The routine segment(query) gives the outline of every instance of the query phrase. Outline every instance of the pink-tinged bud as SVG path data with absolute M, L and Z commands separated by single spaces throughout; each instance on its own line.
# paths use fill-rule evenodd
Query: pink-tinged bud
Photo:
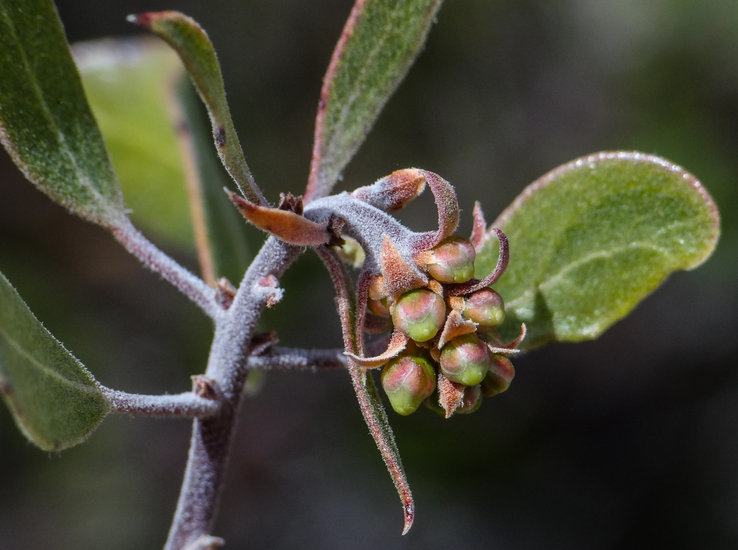
M 481 384 L 482 393 L 487 397 L 491 397 L 507 390 L 509 387 L 515 375 L 515 369 L 512 363 L 508 358 L 501 355 L 493 355 L 490 369 Z
M 435 371 L 429 362 L 422 357 L 408 356 L 401 356 L 389 362 L 383 369 L 381 376 L 381 384 L 389 399 L 392 408 L 401 415 L 408 415 L 415 411 L 423 401 L 431 395 L 435 388 Z
M 388 298 L 383 298 L 379 300 L 368 299 L 367 306 L 370 312 L 380 317 L 389 317 L 390 311 L 388 305 Z
M 484 397 L 479 385 L 474 385 L 476 386 L 467 387 L 464 392 L 464 397 L 461 405 L 455 411 L 456 414 L 470 414 L 478 410 L 482 403 Z
M 485 377 L 492 363 L 491 356 L 486 343 L 474 334 L 467 334 L 454 339 L 442 348 L 440 358 L 440 363 L 442 371 L 449 380 L 468 386 L 478 385 Z
M 495 328 L 501 325 L 505 318 L 505 312 L 503 300 L 498 293 L 489 288 L 484 288 L 471 294 L 464 299 L 464 304 L 462 315 L 466 318 L 477 323 L 481 326 L 487 328 Z
M 474 276 L 474 262 L 476 253 L 472 244 L 468 241 L 459 237 L 453 236 L 445 239 L 438 245 L 423 255 L 419 259 L 425 266 L 426 271 L 435 279 L 443 283 L 463 283 L 468 281 Z
M 417 289 L 404 294 L 391 309 L 392 320 L 395 327 L 404 332 L 409 338 L 418 342 L 424 342 L 432 339 L 443 325 L 446 314 L 446 306 L 442 297 L 432 291 L 424 289 Z

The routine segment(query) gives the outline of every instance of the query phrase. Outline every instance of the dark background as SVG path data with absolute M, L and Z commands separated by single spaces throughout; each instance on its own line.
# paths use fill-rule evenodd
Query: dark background
M 417 502 L 417 520 L 410 534 L 401 538 L 401 511 L 397 497 L 360 416 L 345 373 L 271 373 L 259 395 L 245 404 L 214 534 L 226 537 L 228 548 L 413 549 L 619 549 L 624 548 L 725 549 L 738 547 L 738 293 L 736 289 L 738 142 L 738 4 L 732 0 L 576 1 L 545 2 L 468 0 L 444 5 L 423 54 L 345 174 L 344 189 L 365 184 L 398 168 L 416 165 L 439 173 L 457 186 L 467 232 L 473 200 L 480 199 L 490 220 L 531 180 L 559 164 L 597 150 L 636 149 L 662 155 L 693 171 L 713 194 L 723 216 L 723 234 L 715 255 L 696 272 L 675 274 L 631 315 L 594 343 L 549 346 L 517 359 L 517 378 L 509 392 L 486 402 L 476 414 L 444 421 L 428 411 L 392 420 Z M 71 217 L 24 181 L 3 152 L 0 156 L 0 266 L 42 321 L 108 386 L 147 394 L 188 390 L 189 375 L 202 371 L 212 329 L 197 309 L 125 254 L 104 231 Z M 162 546 L 176 500 L 189 438 L 189 422 L 109 417 L 87 443 L 54 456 L 27 444 L 4 409 L 0 414 L 0 548 L 138 549 Z M 138 32 L 123 20 L 129 12 L 177 8 L 195 17 L 208 31 L 220 55 L 234 118 L 253 173 L 273 201 L 280 191 L 302 192 L 307 174 L 314 112 L 322 75 L 351 4 L 339 0 L 260 2 L 121 0 L 115 2 L 66 0 L 57 3 L 71 41 Z M 335 347 L 341 342 L 327 279 L 314 257 L 307 255 L 282 279 L 287 298 L 264 319 L 265 328 L 278 328 L 284 345 Z M 427 197 L 406 218 L 416 229 L 427 229 Z M 181 261 L 195 267 L 193 255 L 161 244 Z

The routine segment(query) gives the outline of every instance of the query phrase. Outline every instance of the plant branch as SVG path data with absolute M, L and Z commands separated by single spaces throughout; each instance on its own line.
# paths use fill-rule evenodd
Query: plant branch
M 262 355 L 249 357 L 247 365 L 249 370 L 259 369 L 266 370 L 292 370 L 316 372 L 320 370 L 335 369 L 346 369 L 346 358 L 343 351 L 338 349 L 310 350 L 277 347 L 268 351 Z
M 203 418 L 213 416 L 218 413 L 221 403 L 217 398 L 209 398 L 201 396 L 192 391 L 173 395 L 150 395 L 134 394 L 108 388 L 103 386 L 101 390 L 112 406 L 114 412 L 136 416 L 170 417 L 189 418 Z
M 186 269 L 158 248 L 133 226 L 129 220 L 126 218 L 110 229 L 114 236 L 123 246 L 126 250 L 139 259 L 143 264 L 166 280 L 194 302 L 210 317 L 216 320 L 222 311 L 215 300 L 215 290 L 207 285 L 204 281 Z
M 281 297 L 281 290 L 276 285 L 276 281 L 302 250 L 270 236 L 247 271 L 230 307 L 218 317 L 205 378 L 213 381 L 221 393 L 222 403 L 219 413 L 213 417 L 194 420 L 189 455 L 178 503 L 166 545 L 164 550 L 182 550 L 210 532 L 214 520 L 237 414 L 247 373 L 251 342 L 257 322 L 264 308 Z

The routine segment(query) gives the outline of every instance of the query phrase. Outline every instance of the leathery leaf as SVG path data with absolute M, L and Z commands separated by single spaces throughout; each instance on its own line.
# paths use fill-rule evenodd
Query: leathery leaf
M 51 0 L 5 0 L 0 5 L 0 132 L 0 140 L 24 175 L 47 195 L 81 217 L 104 226 L 114 226 L 125 216 L 122 197 L 101 136 L 89 107 L 56 10 Z
M 505 300 L 507 317 L 501 332 L 514 335 L 524 321 L 529 333 L 523 345 L 528 348 L 550 341 L 581 341 L 595 338 L 628 313 L 674 271 L 692 269 L 704 262 L 714 249 L 719 235 L 719 218 L 717 208 L 709 194 L 697 179 L 682 168 L 656 156 L 630 152 L 605 152 L 578 159 L 553 170 L 527 187 L 493 224 L 507 233 L 510 245 L 510 265 L 495 287 Z M 489 235 L 476 261 L 477 277 L 495 265 L 497 250 L 496 239 Z
M 111 407 L 90 372 L 38 321 L 6 278 L 0 273 L 0 391 L 18 426 L 27 438 L 43 450 L 58 451 L 82 442 L 102 420 Z

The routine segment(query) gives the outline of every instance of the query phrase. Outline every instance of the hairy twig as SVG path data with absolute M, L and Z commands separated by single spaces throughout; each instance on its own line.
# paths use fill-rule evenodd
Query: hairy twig
M 346 358 L 342 349 L 309 350 L 289 348 L 276 347 L 259 356 L 250 356 L 247 363 L 248 369 L 277 370 L 294 370 L 316 372 L 321 370 L 346 368 Z
M 194 302 L 210 317 L 216 321 L 222 310 L 215 300 L 215 290 L 207 285 L 204 281 L 186 269 L 158 248 L 134 227 L 128 219 L 124 218 L 115 226 L 111 230 L 116 239 L 123 245 L 126 250 L 136 257 L 147 267 L 169 282 Z
M 201 396 L 194 392 L 188 392 L 172 395 L 150 395 L 134 394 L 110 389 L 106 387 L 101 387 L 102 392 L 111 404 L 114 412 L 136 416 L 175 417 L 184 418 L 203 418 L 213 416 L 218 413 L 221 403 L 217 398 L 210 398 Z
M 220 492 L 236 418 L 248 369 L 248 357 L 251 341 L 257 321 L 266 305 L 281 298 L 281 290 L 276 285 L 276 281 L 302 250 L 271 237 L 267 240 L 244 277 L 231 305 L 216 321 L 216 329 L 205 376 L 209 380 L 213 380 L 220 392 L 221 408 L 218 414 L 209 418 L 194 420 L 188 461 L 177 507 L 165 549 L 178 550 L 185 548 L 204 535 L 210 534 Z

